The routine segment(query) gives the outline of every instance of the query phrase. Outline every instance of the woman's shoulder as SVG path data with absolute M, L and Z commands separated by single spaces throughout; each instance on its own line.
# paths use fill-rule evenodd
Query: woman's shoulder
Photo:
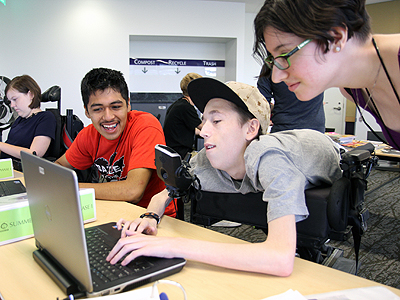
M 400 33 L 396 34 L 379 34 L 373 35 L 373 37 L 382 55 L 398 56 L 399 55 L 400 43 Z
M 41 111 L 35 115 L 37 116 L 37 117 L 41 119 L 52 120 L 54 120 L 55 122 L 56 118 L 55 116 L 52 112 L 48 111 L 44 110 L 46 111 Z

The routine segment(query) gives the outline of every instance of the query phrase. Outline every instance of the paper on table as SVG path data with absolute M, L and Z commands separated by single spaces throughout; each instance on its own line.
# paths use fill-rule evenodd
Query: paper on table
M 400 300 L 400 297 L 396 295 L 384 286 L 375 286 L 371 287 L 368 287 L 352 289 L 338 291 L 319 294 L 309 295 L 305 297 L 301 295 L 298 291 L 289 290 L 284 293 L 263 299 L 264 300 L 379 300 L 383 299 L 388 300 Z
M 160 300 L 158 293 L 158 290 L 156 286 L 152 286 L 154 287 L 149 287 L 145 288 L 137 289 L 112 295 L 98 297 L 96 298 L 101 298 L 101 300 L 127 300 L 125 299 L 133 300 L 131 299 L 140 300 Z M 86 298 L 82 300 L 97 299 L 95 298 Z
M 307 298 L 306 298 L 300 294 L 297 290 L 295 291 L 294 291 L 291 289 L 281 294 L 265 298 L 265 299 L 262 300 L 307 300 Z
M 388 300 L 399 300 L 400 298 L 388 289 L 382 286 L 375 286 L 371 287 L 368 287 L 337 291 L 327 293 L 311 295 L 306 296 L 306 299 L 311 300 L 350 300 L 348 299 L 355 300 L 379 300 L 383 299 Z

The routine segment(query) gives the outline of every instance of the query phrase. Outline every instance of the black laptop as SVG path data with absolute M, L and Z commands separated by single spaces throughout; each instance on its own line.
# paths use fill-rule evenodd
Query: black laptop
M 0 181 L 0 197 L 4 197 L 9 196 L 21 194 L 25 193 L 26 191 L 25 187 L 20 180 L 16 179 L 8 179 L 10 180 Z
M 77 178 L 74 171 L 25 152 L 21 152 L 25 181 L 37 249 L 33 254 L 34 258 L 67 295 L 84 291 L 87 297 L 92 297 L 113 294 L 140 286 L 178 272 L 182 269 L 186 262 L 182 257 L 172 259 L 149 257 L 139 257 L 126 266 L 118 264 L 112 265 L 105 260 L 109 252 L 118 240 L 121 232 L 114 228 L 115 223 L 109 223 L 84 229 L 79 196 L 79 190 Z

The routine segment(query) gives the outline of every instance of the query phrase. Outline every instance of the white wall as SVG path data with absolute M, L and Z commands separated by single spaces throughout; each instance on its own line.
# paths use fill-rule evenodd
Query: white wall
M 62 87 L 62 113 L 67 108 L 71 108 L 88 125 L 90 121 L 84 116 L 83 106 L 80 94 L 80 81 L 90 69 L 102 66 L 120 70 L 129 77 L 129 35 L 152 35 L 237 38 L 237 50 L 236 80 L 251 83 L 251 77 L 258 74 L 258 68 L 248 68 L 255 63 L 250 54 L 253 45 L 248 45 L 248 27 L 251 17 L 245 14 L 245 3 L 177 0 L 60 0 L 8 0 L 6 6 L 0 3 L 0 74 L 10 78 L 27 73 L 37 80 L 43 91 L 54 84 Z
M 367 132 L 371 130 L 366 126 L 362 120 L 361 120 L 359 112 L 357 110 L 356 114 L 355 133 L 356 139 L 361 140 L 366 140 L 367 138 Z M 374 117 L 368 112 L 361 109 L 364 118 L 374 131 L 379 132 L 383 131 L 377 123 Z
M 245 42 L 244 57 L 245 65 L 243 82 L 252 85 L 256 86 L 257 80 L 255 77 L 258 76 L 261 70 L 261 65 L 254 59 L 252 55 L 253 51 L 254 35 L 254 28 L 253 23 L 255 16 L 256 18 L 256 13 L 246 13 L 245 22 Z
M 149 60 L 159 59 L 186 60 L 230 61 L 227 55 L 228 44 L 236 39 L 228 38 L 210 38 L 174 37 L 156 36 L 148 37 L 136 36 L 130 35 L 130 58 L 151 59 Z M 158 92 L 166 92 L 181 93 L 180 83 L 184 75 L 190 72 L 194 72 L 204 76 L 211 76 L 220 80 L 223 82 L 227 81 L 225 70 L 231 68 L 231 73 L 228 77 L 232 80 L 236 80 L 236 55 L 232 56 L 233 64 L 233 68 L 228 65 L 224 67 L 214 67 L 183 65 L 165 65 L 161 66 L 153 65 L 146 66 L 147 72 L 143 72 L 144 65 L 130 65 L 130 80 L 128 84 L 130 88 L 131 92 L 145 92 L 149 91 Z M 236 50 L 236 42 L 234 46 Z

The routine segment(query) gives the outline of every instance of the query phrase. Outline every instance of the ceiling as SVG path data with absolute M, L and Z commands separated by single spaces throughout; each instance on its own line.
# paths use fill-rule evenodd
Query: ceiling
M 209 1 L 217 1 L 234 2 L 238 2 L 245 3 L 246 7 L 246 12 L 249 13 L 257 13 L 261 7 L 265 0 L 206 0 Z M 366 4 L 372 4 L 382 2 L 393 1 L 391 0 L 366 0 Z

